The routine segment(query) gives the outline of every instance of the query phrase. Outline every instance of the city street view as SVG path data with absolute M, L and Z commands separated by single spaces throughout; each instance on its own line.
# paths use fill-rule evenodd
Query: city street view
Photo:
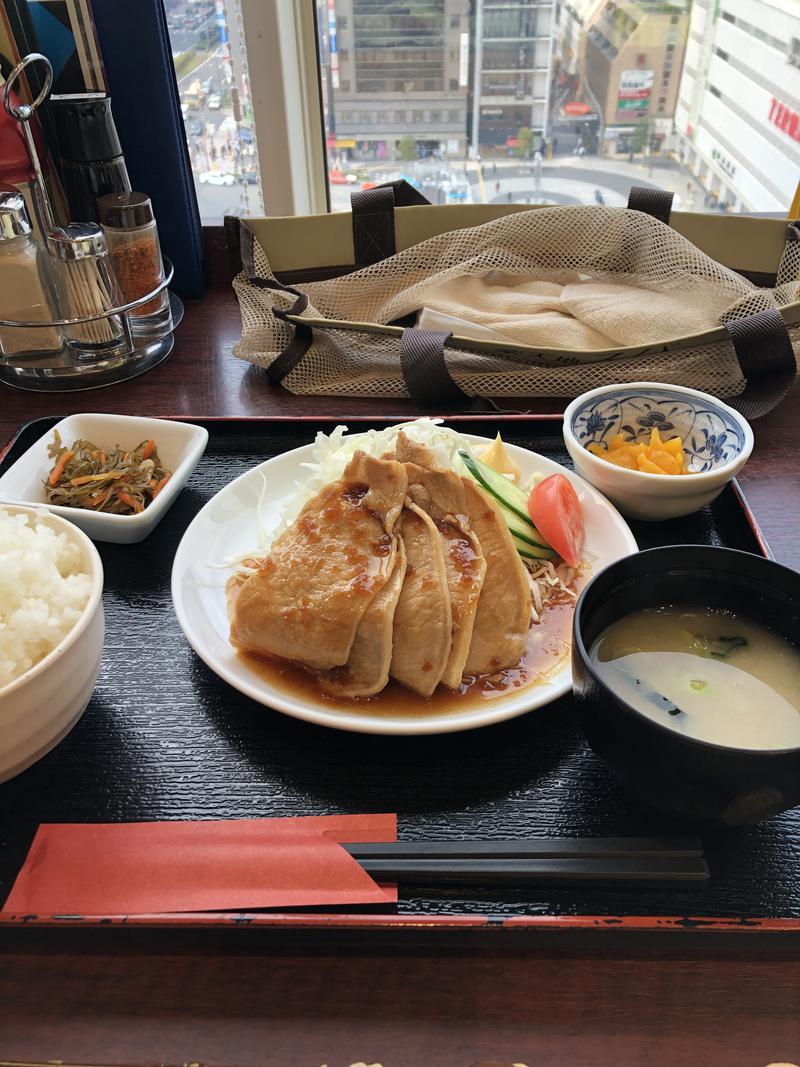
M 800 164 L 800 5 L 788 0 L 468 0 L 308 0 L 315 5 L 331 210 L 349 210 L 351 190 L 405 177 L 435 203 L 625 204 L 631 184 L 651 184 L 674 191 L 676 208 L 689 211 L 786 213 L 793 200 Z M 227 214 L 263 214 L 249 89 L 247 57 L 234 0 L 167 0 L 167 13 L 188 144 L 202 218 L 213 223 Z

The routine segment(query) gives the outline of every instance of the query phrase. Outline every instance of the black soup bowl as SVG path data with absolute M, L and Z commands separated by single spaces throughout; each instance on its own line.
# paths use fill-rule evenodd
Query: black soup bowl
M 603 760 L 622 783 L 643 800 L 668 813 L 728 826 L 753 824 L 800 803 L 800 747 L 780 750 L 755 750 L 729 747 L 694 739 L 658 723 L 635 709 L 599 678 L 590 659 L 590 651 L 606 627 L 633 611 L 668 605 L 704 606 L 728 610 L 766 625 L 800 648 L 800 573 L 762 557 L 735 550 L 701 546 L 672 546 L 643 551 L 615 562 L 592 579 L 580 596 L 574 615 L 572 657 L 573 683 L 582 729 L 593 752 Z

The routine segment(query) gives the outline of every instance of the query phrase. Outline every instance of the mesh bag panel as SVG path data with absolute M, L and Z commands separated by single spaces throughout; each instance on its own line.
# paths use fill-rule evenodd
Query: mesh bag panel
M 444 352 L 450 374 L 466 394 L 482 396 L 571 396 L 603 384 L 650 379 L 691 386 L 722 397 L 737 396 L 747 385 L 730 341 L 670 348 L 670 342 L 682 336 L 679 296 L 707 311 L 707 329 L 766 308 L 778 308 L 797 299 L 797 278 L 800 273 L 800 242 L 788 242 L 774 290 L 761 289 L 712 259 L 664 223 L 637 211 L 579 206 L 521 212 L 468 229 L 441 234 L 368 267 L 335 279 L 296 285 L 310 301 L 301 316 L 386 324 L 423 307 L 438 286 L 465 276 L 483 277 L 493 271 L 567 284 L 577 281 L 618 284 L 647 291 L 648 348 L 635 333 L 635 316 L 619 328 L 621 345 L 641 348 L 602 355 L 592 349 L 540 352 L 530 345 L 497 345 L 491 354 L 448 345 Z M 311 347 L 282 383 L 291 391 L 304 394 L 387 397 L 408 396 L 400 369 L 400 337 L 356 328 L 314 327 Z M 272 311 L 288 311 L 296 301 L 294 294 L 257 286 L 242 273 L 233 281 L 243 317 L 243 335 L 233 354 L 266 369 L 292 339 L 294 328 Z M 259 278 L 275 282 L 265 251 L 253 240 L 253 270 Z M 795 357 L 800 351 L 800 329 L 790 331 Z M 672 298 L 658 303 L 659 292 Z

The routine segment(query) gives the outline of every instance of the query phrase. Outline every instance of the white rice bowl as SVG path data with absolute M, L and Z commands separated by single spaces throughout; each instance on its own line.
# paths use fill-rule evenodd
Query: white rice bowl
M 104 642 L 104 616 L 102 603 L 103 569 L 98 551 L 82 530 L 46 509 L 10 505 L 0 508 L 0 783 L 16 775 L 44 756 L 73 728 L 85 709 L 96 684 Z
M 86 570 L 80 546 L 75 539 L 43 522 L 38 522 L 32 513 L 11 513 L 0 508 L 0 690 L 37 664 L 65 638 L 77 623 L 88 602 L 92 587 L 92 575 Z

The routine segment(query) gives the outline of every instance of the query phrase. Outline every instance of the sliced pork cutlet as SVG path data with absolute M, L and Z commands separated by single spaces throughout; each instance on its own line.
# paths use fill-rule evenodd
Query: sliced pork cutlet
M 397 531 L 404 544 L 406 559 L 406 573 L 394 617 L 393 643 L 390 676 L 424 697 L 431 696 L 441 679 L 449 658 L 452 636 L 452 619 L 446 571 L 441 537 L 431 518 L 413 502 L 407 501 L 397 525 Z
M 358 626 L 347 663 L 330 671 L 318 673 L 320 688 L 328 694 L 343 697 L 367 697 L 379 693 L 388 683 L 393 644 L 394 615 L 406 572 L 405 548 L 402 539 L 398 537 L 394 568 L 389 579 L 367 608 Z
M 518 664 L 523 654 L 531 621 L 531 595 L 529 579 L 499 507 L 489 495 L 468 478 L 464 478 L 468 516 L 473 533 L 477 536 L 486 562 L 486 571 L 475 618 L 469 650 L 463 672 L 471 676 L 491 674 Z
M 470 529 L 467 517 L 466 494 L 461 477 L 453 471 L 439 470 L 404 459 L 413 454 L 431 464 L 434 458 L 424 447 L 411 442 L 401 433 L 398 441 L 397 458 L 405 461 L 409 484 L 408 497 L 431 517 L 441 537 L 450 597 L 452 621 L 452 642 L 447 664 L 441 679 L 441 683 L 455 690 L 460 686 L 469 649 L 480 595 L 486 569 L 486 564 L 478 539 Z
M 377 459 L 356 451 L 341 478 L 323 487 L 303 508 L 296 521 L 278 538 L 257 572 L 246 579 L 231 598 L 231 643 L 245 650 L 285 658 L 315 669 L 329 669 L 344 665 L 348 660 L 358 627 L 372 601 L 394 573 L 398 543 L 394 531 L 403 507 L 407 486 L 406 468 L 398 462 Z
M 462 673 L 472 676 L 491 674 L 517 664 L 522 657 L 531 620 L 531 595 L 528 574 L 518 554 L 498 504 L 469 477 L 461 477 L 464 493 L 464 505 L 468 528 L 478 540 L 486 565 L 473 625 L 469 649 Z M 413 463 L 430 470 L 437 468 L 434 456 L 427 447 L 410 440 L 402 431 L 398 436 L 395 458 L 408 464 Z

